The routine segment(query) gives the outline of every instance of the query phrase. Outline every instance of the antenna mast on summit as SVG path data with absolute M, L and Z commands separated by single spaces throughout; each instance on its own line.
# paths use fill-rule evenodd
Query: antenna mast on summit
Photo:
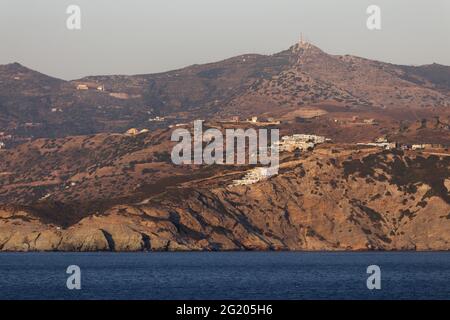
M 303 32 L 301 32 L 300 37 L 300 45 L 302 45 L 302 46 L 306 44 L 307 44 L 306 38 L 304 37 Z

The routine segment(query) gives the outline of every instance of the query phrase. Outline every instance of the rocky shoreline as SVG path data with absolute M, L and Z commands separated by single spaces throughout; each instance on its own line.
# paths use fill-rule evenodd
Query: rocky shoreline
M 92 214 L 69 226 L 62 226 L 46 221 L 23 208 L 4 206 L 0 209 L 0 251 L 219 251 L 242 250 L 345 251 L 378 250 L 414 250 L 421 251 L 450 249 L 450 206 L 448 200 L 448 161 L 437 158 L 408 158 L 404 155 L 377 153 L 349 159 L 344 153 L 341 160 L 320 153 L 295 162 L 282 169 L 280 175 L 253 185 L 231 187 L 227 185 L 205 186 L 200 183 L 195 187 L 181 187 L 162 197 L 154 199 L 144 204 L 130 204 L 116 205 L 100 214 Z

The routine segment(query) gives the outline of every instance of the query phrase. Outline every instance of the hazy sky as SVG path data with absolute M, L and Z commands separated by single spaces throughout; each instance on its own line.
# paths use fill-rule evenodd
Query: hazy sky
M 0 65 L 17 61 L 31 68 L 50 75 L 66 79 L 73 79 L 88 75 L 107 74 L 134 74 L 160 72 L 193 64 L 211 62 L 246 53 L 271 54 L 286 49 L 299 39 L 300 32 L 304 33 L 310 41 L 329 53 L 338 54 L 351 54 L 384 61 L 406 64 L 426 64 L 434 62 L 450 65 L 450 0 L 241 0 L 0 0 Z M 380 5 L 382 12 L 382 31 L 369 31 L 366 27 L 366 8 L 371 4 Z M 70 4 L 80 5 L 82 12 L 82 30 L 72 32 L 66 28 L 66 9 Z

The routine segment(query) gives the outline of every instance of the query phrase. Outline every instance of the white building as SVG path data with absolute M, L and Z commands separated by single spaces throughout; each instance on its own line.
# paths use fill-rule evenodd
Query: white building
M 411 147 L 412 150 L 420 150 L 425 149 L 425 145 L 421 144 L 413 144 Z
M 256 183 L 267 179 L 277 174 L 277 169 L 279 168 L 271 168 L 260 167 L 249 170 L 243 178 L 238 180 L 233 180 L 233 182 L 230 186 L 248 185 Z
M 76 87 L 77 90 L 87 90 L 89 89 L 88 85 L 84 84 L 78 84 Z
M 165 118 L 163 117 L 156 116 L 156 117 L 148 119 L 149 122 L 160 122 L 165 121 Z
M 391 142 L 376 142 L 374 143 L 357 143 L 357 145 L 365 146 L 369 146 L 382 148 L 388 150 L 394 149 L 396 148 L 396 144 Z

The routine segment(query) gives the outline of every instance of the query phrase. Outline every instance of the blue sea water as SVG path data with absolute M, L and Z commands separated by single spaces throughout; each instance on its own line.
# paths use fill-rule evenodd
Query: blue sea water
M 391 299 L 450 299 L 450 252 L 365 252 L 343 253 L 315 252 L 215 252 L 211 253 L 0 253 L 0 299 L 185 299 Z M 81 290 L 68 290 L 66 286 L 67 277 L 66 270 L 69 265 L 78 265 L 81 269 Z M 381 290 L 368 290 L 366 285 L 368 265 L 378 265 L 381 269 Z

